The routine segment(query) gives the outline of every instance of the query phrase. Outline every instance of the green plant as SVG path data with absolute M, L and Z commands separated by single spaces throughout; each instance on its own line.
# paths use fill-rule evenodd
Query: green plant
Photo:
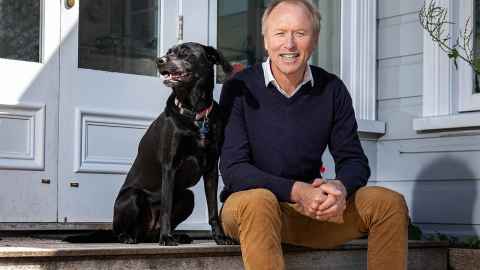
M 432 234 L 427 234 L 423 233 L 421 229 L 416 225 L 414 225 L 410 220 L 408 228 L 408 240 L 417 240 L 440 241 L 447 241 L 450 247 L 457 248 L 461 248 L 480 249 L 480 238 L 477 236 L 460 237 L 444 234 L 445 233 L 436 232 Z
M 417 226 L 411 223 L 411 220 L 408 227 L 408 239 L 411 240 L 422 240 L 423 236 L 422 230 Z
M 463 29 L 459 29 L 457 37 L 453 41 L 447 26 L 455 24 L 453 22 L 449 21 L 447 8 L 439 6 L 434 0 L 431 0 L 428 4 L 425 2 L 419 13 L 419 18 L 422 28 L 426 30 L 432 39 L 448 56 L 453 62 L 456 68 L 458 68 L 457 60 L 460 59 L 468 63 L 476 74 L 480 76 L 480 59 L 475 57 L 472 38 L 473 34 L 473 29 L 470 17 L 466 21 Z
M 472 236 L 467 238 L 461 243 L 463 243 L 465 247 L 469 248 L 480 249 L 480 238 L 477 236 Z

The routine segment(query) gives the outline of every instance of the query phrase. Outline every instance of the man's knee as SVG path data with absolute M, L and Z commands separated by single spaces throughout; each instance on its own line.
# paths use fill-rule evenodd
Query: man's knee
M 395 191 L 391 190 L 387 188 L 376 186 L 370 186 L 368 187 L 364 187 L 358 190 L 356 194 L 356 199 L 359 203 L 367 208 L 380 208 L 384 209 L 391 214 L 398 214 L 403 216 L 408 217 L 408 208 L 403 195 Z
M 234 193 L 227 199 L 226 206 L 231 209 L 235 209 L 235 213 L 237 214 L 237 218 L 251 217 L 252 216 L 258 214 L 266 218 L 269 216 L 276 216 L 280 215 L 280 208 L 279 203 L 275 195 L 270 191 L 266 189 L 252 189 L 250 190 L 242 191 Z
M 275 195 L 270 191 L 266 189 L 251 189 L 253 190 L 243 191 L 245 193 L 239 205 L 239 210 L 242 211 L 267 212 L 272 212 L 276 213 L 280 211 L 279 203 Z

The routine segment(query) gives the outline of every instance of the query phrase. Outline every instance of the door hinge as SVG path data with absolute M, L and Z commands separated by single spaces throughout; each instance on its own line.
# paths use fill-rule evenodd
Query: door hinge
M 178 21 L 177 28 L 178 26 L 177 33 L 177 43 L 179 44 L 183 42 L 183 24 L 184 22 L 183 15 L 179 15 L 178 17 Z

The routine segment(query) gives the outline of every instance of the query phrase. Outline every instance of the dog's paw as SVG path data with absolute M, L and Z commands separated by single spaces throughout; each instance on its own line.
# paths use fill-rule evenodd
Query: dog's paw
M 127 238 L 129 239 L 125 239 L 124 238 L 123 243 L 128 244 L 137 244 L 138 242 L 137 240 L 132 238 Z
M 193 239 L 189 236 L 187 234 L 175 233 L 173 235 L 174 240 L 180 244 L 189 244 L 193 242 Z
M 118 237 L 119 242 L 127 244 L 137 244 L 139 241 L 135 238 L 129 235 L 124 234 L 120 234 Z
M 159 245 L 164 246 L 177 246 L 178 244 L 178 243 L 172 235 L 162 235 L 164 236 L 160 236 Z
M 213 237 L 217 245 L 238 245 L 239 243 L 235 240 L 227 236 L 222 235 L 218 235 Z

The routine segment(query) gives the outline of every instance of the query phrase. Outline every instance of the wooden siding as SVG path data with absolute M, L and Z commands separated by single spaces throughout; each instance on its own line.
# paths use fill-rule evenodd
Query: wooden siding
M 480 234 L 480 196 L 477 195 L 480 190 L 480 167 L 478 162 L 480 158 L 480 130 L 444 131 L 440 132 L 418 133 L 413 130 L 413 119 L 422 116 L 422 99 L 423 33 L 418 20 L 418 11 L 423 4 L 422 0 L 378 0 L 377 23 L 378 21 L 377 86 L 378 120 L 386 122 L 386 134 L 377 141 L 376 171 L 368 184 L 388 187 L 403 194 L 408 204 L 413 221 L 419 224 L 427 231 L 432 232 L 437 231 L 458 234 Z

